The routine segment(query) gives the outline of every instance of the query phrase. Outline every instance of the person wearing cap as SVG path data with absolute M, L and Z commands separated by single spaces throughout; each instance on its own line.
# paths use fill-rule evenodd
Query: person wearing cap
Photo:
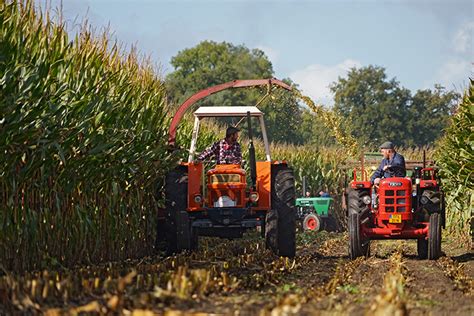
M 377 185 L 380 183 L 381 178 L 400 177 L 405 177 L 406 173 L 405 160 L 403 156 L 395 151 L 393 142 L 388 141 L 383 143 L 380 147 L 383 157 L 384 157 L 379 167 L 374 173 L 371 178 L 371 183 Z
M 212 157 L 216 158 L 215 159 L 217 164 L 236 164 L 240 165 L 242 162 L 242 157 L 240 144 L 237 142 L 238 138 L 239 129 L 231 126 L 227 128 L 226 133 L 226 137 L 223 139 L 214 143 L 200 154 L 197 158 L 197 161 L 202 161 Z

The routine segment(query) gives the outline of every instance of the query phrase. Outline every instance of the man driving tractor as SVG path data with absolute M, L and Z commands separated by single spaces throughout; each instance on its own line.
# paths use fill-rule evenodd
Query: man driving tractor
M 242 161 L 242 156 L 240 144 L 237 142 L 238 138 L 239 129 L 231 126 L 227 128 L 226 133 L 226 137 L 223 139 L 214 143 L 200 154 L 197 158 L 197 161 L 203 161 L 213 156 L 216 160 L 216 164 L 236 164 L 240 165 Z
M 380 165 L 371 178 L 371 183 L 377 186 L 380 182 L 381 178 L 401 177 L 405 177 L 406 173 L 405 160 L 403 156 L 395 151 L 393 143 L 389 141 L 383 143 L 380 147 L 382 154 L 384 158 Z

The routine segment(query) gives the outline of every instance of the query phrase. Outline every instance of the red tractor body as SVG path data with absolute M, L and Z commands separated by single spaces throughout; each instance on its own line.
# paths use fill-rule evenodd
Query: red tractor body
M 372 185 L 364 172 L 358 175 L 358 170 L 354 169 L 354 178 L 350 184 L 348 200 L 348 219 L 350 239 L 350 252 L 352 258 L 369 254 L 370 240 L 381 239 L 418 239 L 418 253 L 421 258 L 437 259 L 441 253 L 441 226 L 444 226 L 444 198 L 434 168 L 427 168 L 415 167 L 412 177 L 397 177 L 381 179 L 378 188 Z

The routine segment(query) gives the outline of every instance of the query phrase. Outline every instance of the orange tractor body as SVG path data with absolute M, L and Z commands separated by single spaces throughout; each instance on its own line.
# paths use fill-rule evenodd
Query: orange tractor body
M 211 107 L 199 107 L 194 113 L 195 120 L 188 159 L 169 172 L 165 181 L 165 211 L 159 216 L 157 241 L 164 241 L 166 250 L 170 254 L 185 250 L 195 250 L 198 246 L 199 236 L 210 236 L 228 238 L 240 238 L 247 229 L 260 227 L 268 248 L 278 255 L 290 257 L 295 256 L 295 194 L 293 173 L 286 161 L 272 161 L 262 112 L 255 106 L 215 106 Z M 247 173 L 240 165 L 226 164 L 218 164 L 206 172 L 203 162 L 195 162 L 194 158 L 201 119 L 218 117 L 240 117 L 242 122 L 247 117 L 249 142 L 249 162 L 251 183 L 247 184 Z M 262 85 L 268 87 L 268 94 L 273 86 L 291 90 L 289 86 L 277 79 L 266 79 L 262 80 L 252 80 L 234 81 L 206 89 L 193 95 L 180 106 L 171 123 L 169 142 L 172 149 L 175 145 L 175 136 L 178 125 L 186 110 L 197 101 L 214 93 L 230 88 L 250 87 Z M 265 149 L 265 161 L 256 161 L 252 137 L 251 118 L 258 119 Z

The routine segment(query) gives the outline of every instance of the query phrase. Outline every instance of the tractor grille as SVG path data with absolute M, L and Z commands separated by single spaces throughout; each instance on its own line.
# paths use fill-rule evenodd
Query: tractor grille
M 408 211 L 406 206 L 409 201 L 409 197 L 407 195 L 407 191 L 403 189 L 404 190 L 386 190 L 385 193 L 385 200 L 384 198 L 385 210 L 387 212 L 404 212 Z
M 241 176 L 238 174 L 215 174 L 210 176 L 210 183 L 237 183 L 241 182 Z
M 241 200 L 242 196 L 240 191 L 224 190 L 214 190 L 213 192 L 212 190 L 211 196 L 212 204 L 216 203 L 221 196 L 227 196 L 233 201 L 234 201 L 236 206 L 239 205 Z

